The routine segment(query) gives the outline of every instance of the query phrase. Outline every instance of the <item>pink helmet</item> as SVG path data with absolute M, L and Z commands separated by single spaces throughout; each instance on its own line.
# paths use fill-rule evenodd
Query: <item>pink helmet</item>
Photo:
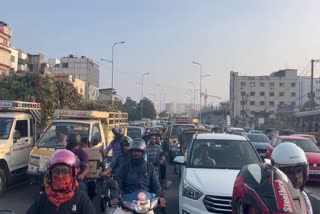
M 74 153 L 68 150 L 62 149 L 64 150 L 59 150 L 54 153 L 50 158 L 48 165 L 48 168 L 51 169 L 51 167 L 58 164 L 62 164 L 67 165 L 73 168 L 74 175 L 77 175 L 78 172 L 77 167 L 77 161 L 76 157 Z

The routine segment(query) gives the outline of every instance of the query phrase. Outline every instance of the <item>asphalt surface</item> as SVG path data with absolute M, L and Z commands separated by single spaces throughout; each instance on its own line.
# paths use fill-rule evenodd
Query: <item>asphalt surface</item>
M 30 185 L 27 181 L 26 177 L 21 177 L 14 180 L 15 185 L 10 187 L 6 193 L 0 198 L 0 209 L 11 209 L 15 210 L 17 214 L 24 214 L 31 205 L 35 199 L 39 196 L 39 187 L 36 185 Z M 165 193 L 165 197 L 167 201 L 167 214 L 178 214 L 178 196 L 179 180 L 177 176 L 173 172 L 173 168 L 170 164 L 167 168 L 167 178 L 173 182 L 169 190 Z M 309 195 L 311 202 L 313 206 L 314 212 L 316 214 L 320 213 L 320 182 L 318 183 L 309 183 L 306 188 L 306 191 Z M 94 204 L 98 212 L 96 213 L 101 214 L 99 207 L 99 199 L 97 196 L 94 201 Z

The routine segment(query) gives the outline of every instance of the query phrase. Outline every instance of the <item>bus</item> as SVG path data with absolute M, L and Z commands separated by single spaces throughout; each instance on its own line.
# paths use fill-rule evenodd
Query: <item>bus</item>
M 318 141 L 319 143 L 320 137 L 320 109 L 318 109 L 316 110 L 309 111 L 297 112 L 295 113 L 296 123 L 296 129 L 297 133 L 303 134 L 314 135 Z

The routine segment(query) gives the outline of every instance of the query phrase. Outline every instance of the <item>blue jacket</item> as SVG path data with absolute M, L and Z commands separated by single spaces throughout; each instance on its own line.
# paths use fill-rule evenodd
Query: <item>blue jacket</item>
M 130 160 L 121 166 L 115 178 L 118 183 L 120 189 L 126 194 L 141 190 L 156 194 L 158 196 L 162 196 L 162 189 L 159 180 L 159 176 L 152 164 L 148 163 L 144 160 L 140 165 L 135 164 Z

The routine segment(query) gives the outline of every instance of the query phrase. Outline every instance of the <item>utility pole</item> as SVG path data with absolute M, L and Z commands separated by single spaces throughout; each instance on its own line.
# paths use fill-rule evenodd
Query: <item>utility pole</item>
M 312 111 L 314 108 L 314 96 L 313 87 L 314 71 L 314 64 L 315 60 L 312 59 L 311 62 L 311 83 L 310 98 L 310 110 Z

